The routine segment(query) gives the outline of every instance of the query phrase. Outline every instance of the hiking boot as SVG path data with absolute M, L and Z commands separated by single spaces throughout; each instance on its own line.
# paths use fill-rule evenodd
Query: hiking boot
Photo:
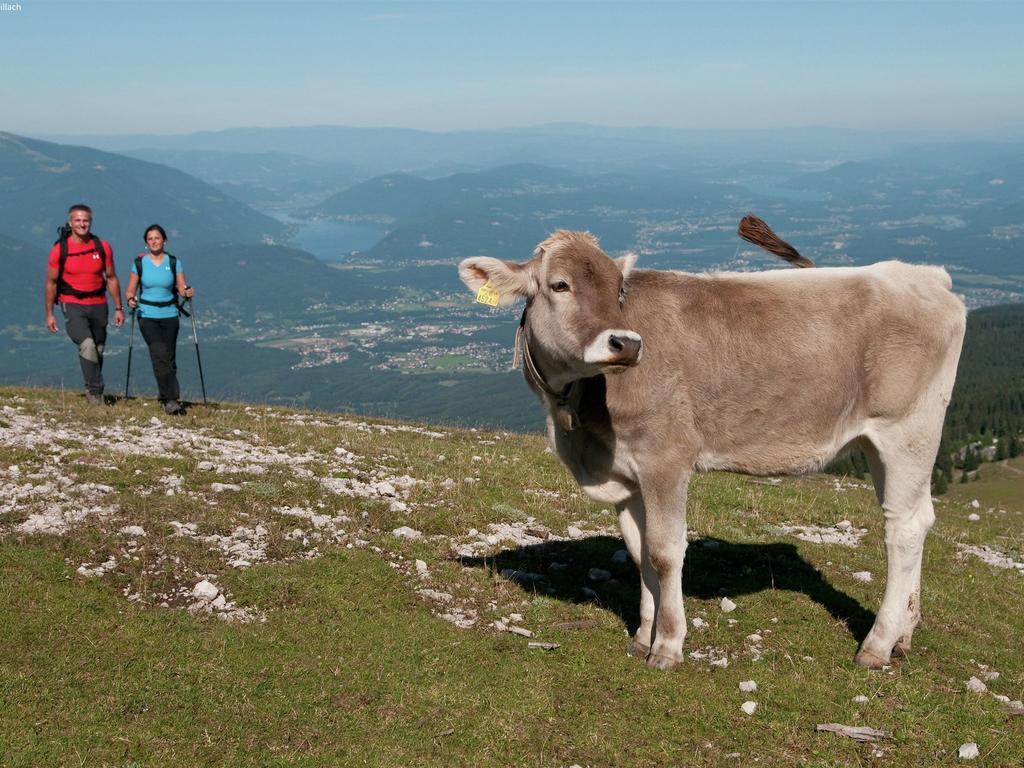
M 178 415 L 183 414 L 184 410 L 180 403 L 176 400 L 169 400 L 164 403 L 163 406 L 165 413 L 169 415 Z
M 102 394 L 96 394 L 90 392 L 86 393 L 87 404 L 94 405 L 104 405 L 105 401 Z

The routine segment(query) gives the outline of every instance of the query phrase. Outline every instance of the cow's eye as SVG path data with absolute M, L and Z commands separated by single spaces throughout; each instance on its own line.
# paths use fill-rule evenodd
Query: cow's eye
M 559 280 L 551 284 L 551 289 L 555 292 L 566 292 L 570 290 L 570 287 L 567 282 Z

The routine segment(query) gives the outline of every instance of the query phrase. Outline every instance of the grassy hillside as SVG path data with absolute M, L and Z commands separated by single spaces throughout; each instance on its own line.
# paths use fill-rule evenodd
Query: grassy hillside
M 655 673 L 624 653 L 637 613 L 637 572 L 617 559 L 622 546 L 611 511 L 586 501 L 539 437 L 445 429 L 243 405 L 196 407 L 180 420 L 162 416 L 151 401 L 135 400 L 89 409 L 79 397 L 51 391 L 0 389 L 0 699 L 0 765 L 524 765 L 927 765 L 952 763 L 962 742 L 977 741 L 985 765 L 1019 766 L 1024 756 L 1020 722 L 995 696 L 1024 697 L 1024 663 L 1019 652 L 1023 610 L 1024 512 L 1020 495 L 987 497 L 986 478 L 965 488 L 973 496 L 940 500 L 923 567 L 925 623 L 917 632 L 912 656 L 879 673 L 854 667 L 852 655 L 872 620 L 884 585 L 882 517 L 867 486 L 819 476 L 775 482 L 722 474 L 700 476 L 690 492 L 690 546 L 684 576 L 688 618 L 703 620 L 687 637 L 687 659 L 676 673 Z M 891 738 L 864 745 L 814 728 L 832 722 L 883 729 Z M 820 543 L 821 528 L 861 541 L 856 547 Z M 1012 567 L 996 568 L 970 553 L 996 550 Z M 966 690 L 969 678 L 987 679 L 987 693 Z M 739 606 L 727 615 L 718 606 L 725 595 Z M 752 716 L 739 708 L 748 699 L 759 705 Z M 738 684 L 751 679 L 758 690 L 741 693 Z M 558 645 L 550 650 L 530 649 L 531 641 Z

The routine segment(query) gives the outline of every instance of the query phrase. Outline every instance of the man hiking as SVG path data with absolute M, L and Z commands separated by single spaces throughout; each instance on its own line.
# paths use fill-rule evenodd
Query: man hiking
M 46 328 L 55 334 L 59 328 L 52 309 L 57 302 L 61 306 L 67 334 L 77 346 L 88 403 L 102 405 L 104 388 L 102 373 L 103 352 L 107 335 L 108 307 L 105 293 L 110 292 L 115 308 L 115 325 L 120 327 L 124 322 L 120 285 L 115 272 L 111 245 L 91 233 L 92 211 L 87 205 L 77 204 L 68 209 L 68 226 L 62 230 L 60 238 L 50 251 L 45 289 Z

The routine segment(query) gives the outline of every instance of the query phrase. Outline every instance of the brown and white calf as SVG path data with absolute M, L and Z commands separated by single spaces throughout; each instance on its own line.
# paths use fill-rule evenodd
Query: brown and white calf
M 630 649 L 654 667 L 671 668 L 681 660 L 686 628 L 681 579 L 685 552 L 687 487 L 692 471 L 717 469 L 760 475 L 799 473 L 817 470 L 851 444 L 865 450 L 884 517 L 888 574 L 881 609 L 855 660 L 868 668 L 888 664 L 892 651 L 907 652 L 920 614 L 920 577 L 924 537 L 935 519 L 929 490 L 931 473 L 954 380 L 965 327 L 965 309 L 943 268 L 888 261 L 865 267 L 695 274 L 633 269 L 634 256 L 610 259 L 590 233 L 558 231 L 538 246 L 532 259 L 523 264 L 476 256 L 459 265 L 460 278 L 474 293 L 488 282 L 504 302 L 526 299 L 521 337 L 527 381 L 546 406 L 550 444 L 592 499 L 617 506 L 623 538 L 641 573 L 640 623 Z

